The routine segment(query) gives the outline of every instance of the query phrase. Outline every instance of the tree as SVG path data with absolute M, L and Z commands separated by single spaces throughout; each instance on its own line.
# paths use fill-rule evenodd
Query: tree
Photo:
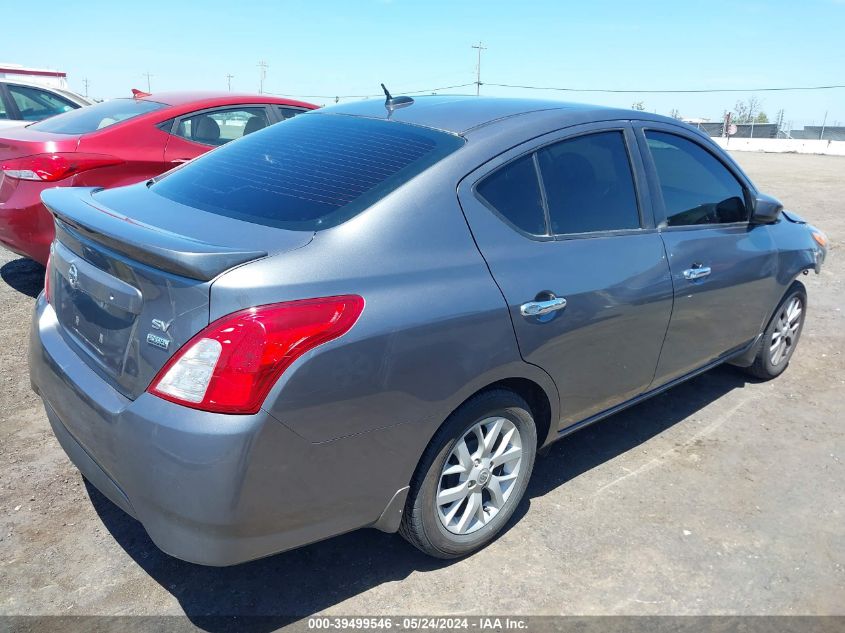
M 768 123 L 768 118 L 761 108 L 761 103 L 757 97 L 752 95 L 747 101 L 737 101 L 732 114 L 732 122 L 739 124 L 760 123 Z
M 634 110 L 640 111 L 644 111 L 645 107 L 642 101 L 637 101 L 639 102 L 634 102 L 631 107 Z

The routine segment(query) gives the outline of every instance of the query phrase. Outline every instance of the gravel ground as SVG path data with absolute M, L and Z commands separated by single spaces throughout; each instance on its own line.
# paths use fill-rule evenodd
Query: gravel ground
M 31 309 L 44 272 L 40 267 L 0 249 L 0 548 L 0 614 L 144 615 L 183 614 L 202 626 L 204 615 L 263 614 L 263 630 L 312 613 L 365 614 L 845 614 L 845 413 L 845 315 L 842 311 L 845 262 L 838 254 L 845 238 L 845 157 L 736 153 L 736 157 L 759 186 L 827 231 L 833 251 L 821 276 L 806 276 L 810 308 L 801 343 L 786 374 L 771 383 L 756 383 L 732 368 L 719 368 L 557 443 L 537 464 L 527 497 L 510 529 L 490 547 L 467 559 L 450 563 L 425 558 L 398 537 L 368 529 L 231 569 L 204 568 L 167 557 L 152 544 L 141 527 L 85 484 L 53 438 L 39 401 L 29 389 L 26 345 Z

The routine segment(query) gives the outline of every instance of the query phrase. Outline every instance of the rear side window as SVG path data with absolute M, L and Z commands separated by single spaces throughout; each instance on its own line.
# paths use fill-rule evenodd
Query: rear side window
M 77 109 L 40 122 L 32 125 L 30 129 L 53 133 L 66 134 L 83 134 L 95 131 L 126 120 L 166 107 L 165 104 L 146 100 L 130 99 L 116 99 Z
M 623 133 L 619 131 L 608 131 L 573 138 L 545 147 L 537 152 L 539 166 L 547 198 L 552 234 L 570 234 L 639 228 L 640 220 L 632 173 Z
M 547 232 L 541 192 L 532 154 L 509 163 L 481 181 L 476 187 L 477 193 L 508 222 L 522 231 L 534 235 L 545 235 Z
M 463 145 L 462 137 L 443 132 L 389 121 L 316 113 L 296 117 L 282 124 L 269 127 L 262 134 L 249 135 L 205 155 L 168 174 L 153 185 L 151 190 L 168 199 L 209 212 L 263 225 L 289 229 L 316 230 L 339 224 L 366 208 Z
M 277 104 L 276 109 L 277 113 L 284 119 L 288 119 L 300 114 L 307 112 L 308 110 L 305 109 L 286 106 L 278 106 Z
M 214 146 L 221 145 L 264 128 L 269 125 L 266 109 L 261 106 L 256 107 L 233 108 L 208 111 L 180 119 L 175 134 L 188 140 L 201 144 Z
M 681 226 L 743 222 L 748 220 L 748 212 L 742 185 L 722 163 L 698 144 L 674 134 L 655 131 L 646 131 L 646 138 L 657 172 L 669 226 Z

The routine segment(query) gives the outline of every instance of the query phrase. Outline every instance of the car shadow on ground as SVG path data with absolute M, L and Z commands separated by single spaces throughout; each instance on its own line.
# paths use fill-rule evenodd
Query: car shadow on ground
M 175 597 L 193 624 L 208 631 L 270 631 L 328 608 L 386 582 L 402 580 L 413 572 L 424 572 L 450 565 L 455 561 L 439 561 L 421 554 L 398 536 L 365 529 L 257 561 L 227 568 L 204 567 L 177 560 L 158 550 L 139 523 L 125 514 L 89 485 L 88 491 L 95 508 L 106 527 L 125 550 L 150 576 Z M 730 367 L 720 367 L 639 405 L 597 423 L 554 444 L 546 455 L 538 460 L 526 496 L 507 529 L 511 529 L 529 510 L 531 499 L 541 496 L 612 458 L 637 446 L 686 418 L 734 389 L 744 388 L 749 381 L 740 371 Z M 383 605 L 394 610 L 402 605 Z
M 45 267 L 40 264 L 28 258 L 20 258 L 7 262 L 0 267 L 0 277 L 12 288 L 17 291 L 30 297 L 35 298 L 40 293 L 44 286 Z

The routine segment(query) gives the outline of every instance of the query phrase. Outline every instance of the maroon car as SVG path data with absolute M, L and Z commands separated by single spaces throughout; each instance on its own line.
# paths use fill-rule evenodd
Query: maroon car
M 45 264 L 54 233 L 52 216 L 41 203 L 40 195 L 43 190 L 53 187 L 82 186 L 116 187 L 148 179 L 230 141 L 316 107 L 312 104 L 264 95 L 243 95 L 224 93 L 181 92 L 150 95 L 138 92 L 134 98 L 115 99 L 62 114 L 28 126 L 3 130 L 0 134 L 0 244 L 13 251 Z

